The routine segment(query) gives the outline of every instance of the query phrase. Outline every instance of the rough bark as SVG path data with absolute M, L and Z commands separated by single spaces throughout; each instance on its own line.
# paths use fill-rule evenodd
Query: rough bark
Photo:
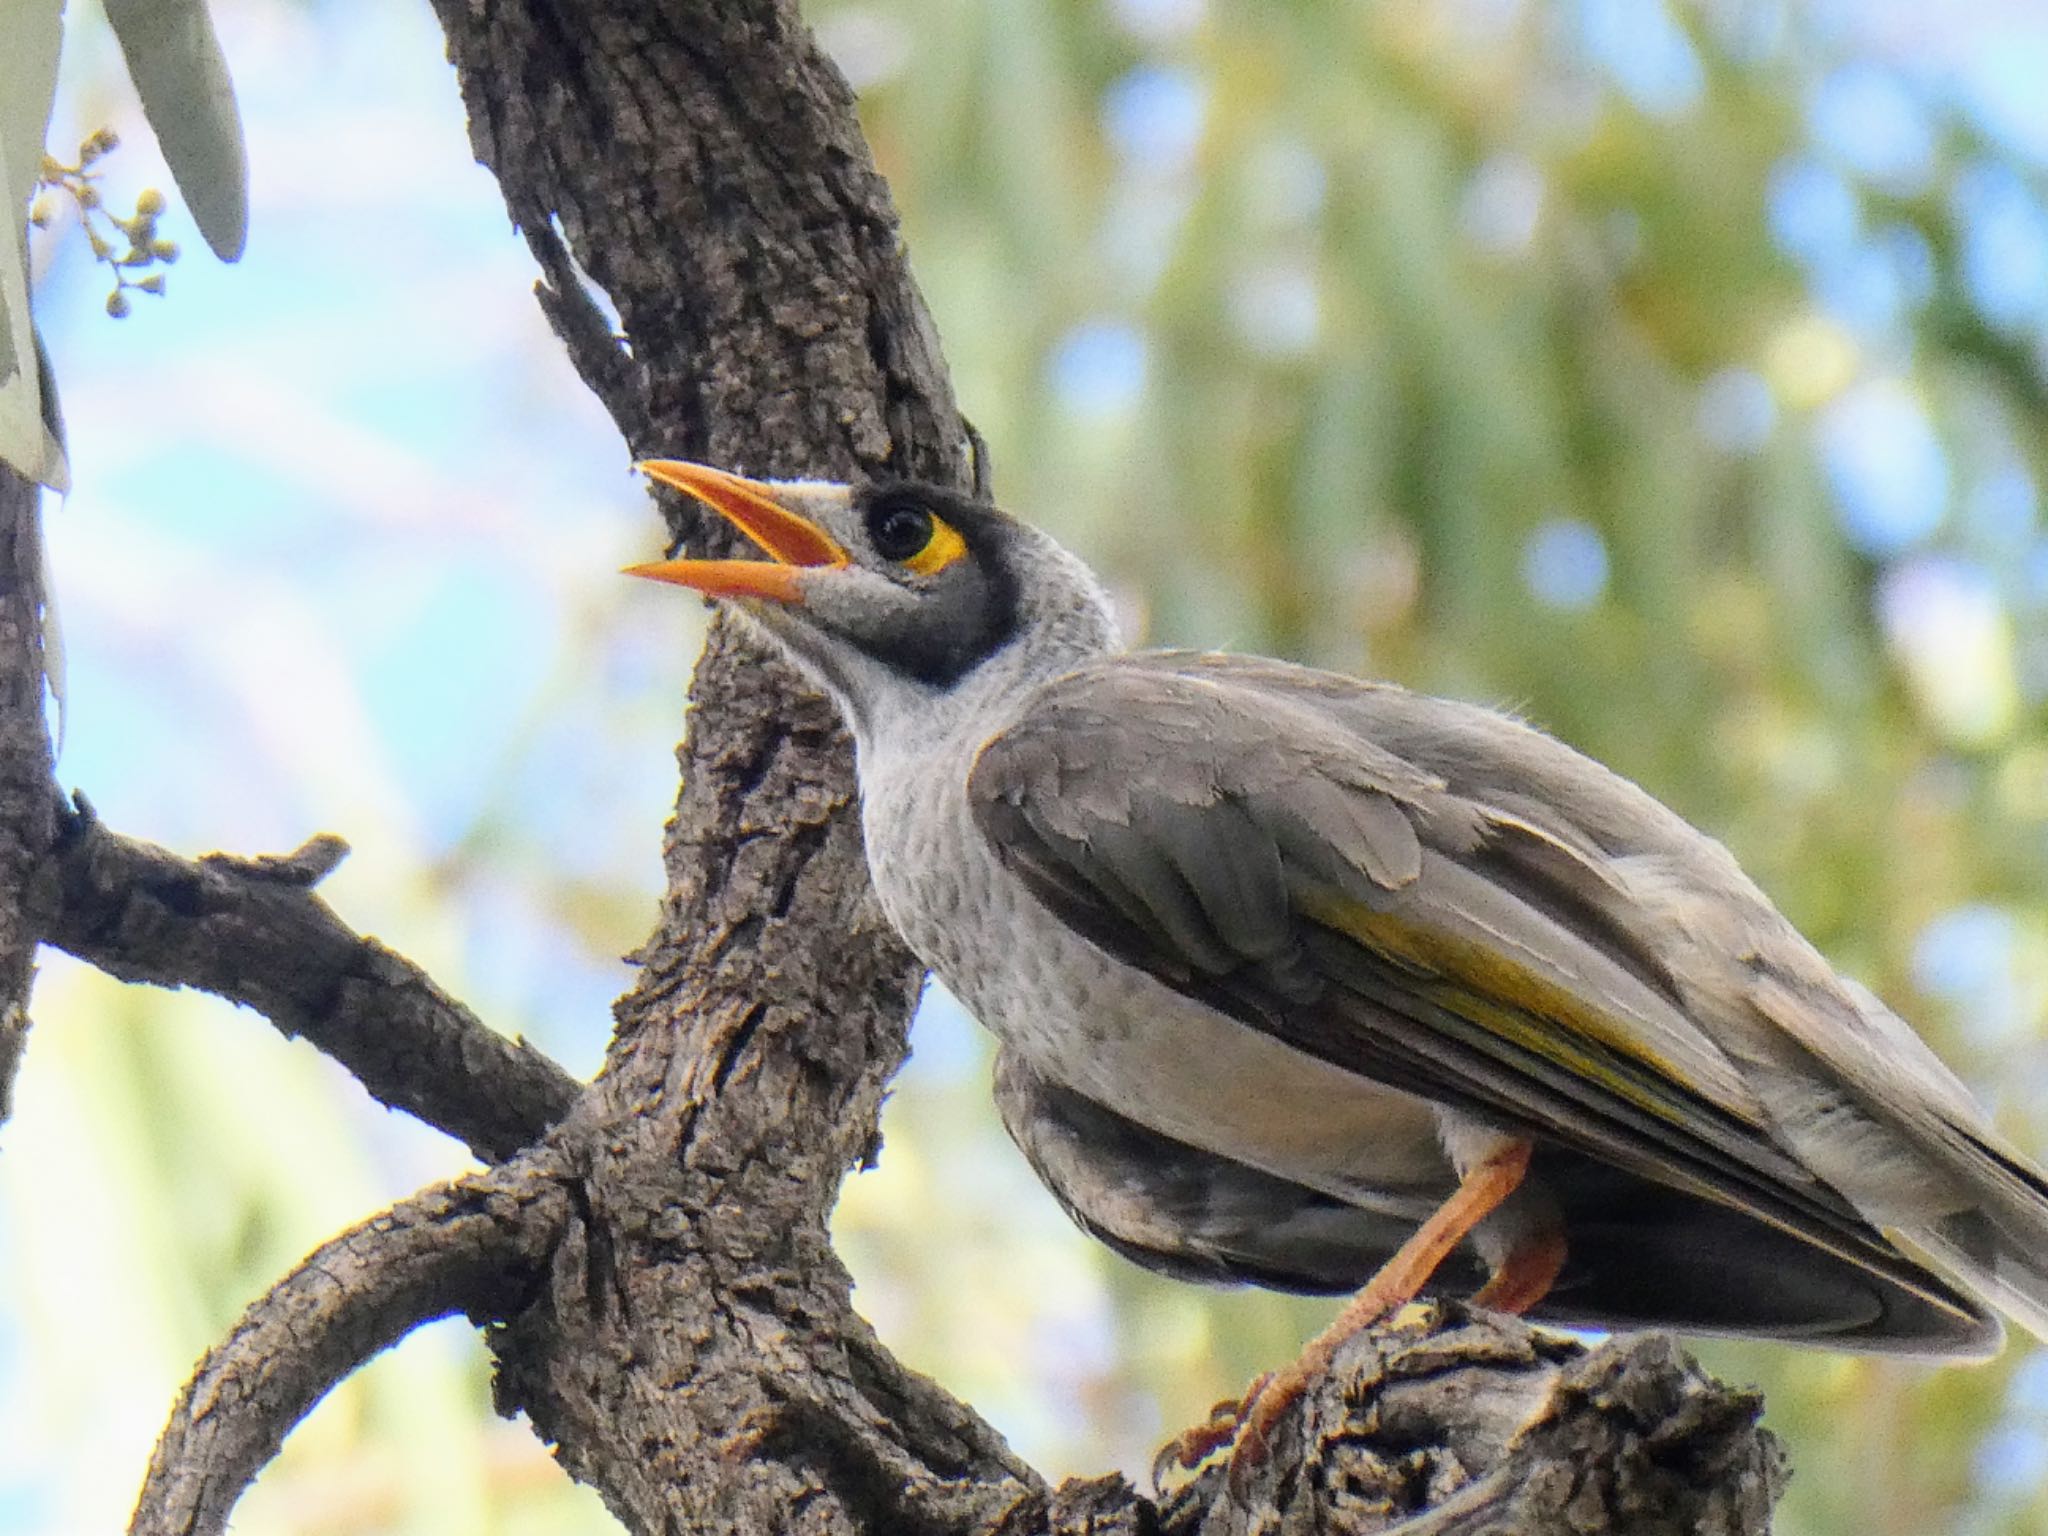
M 155 1451 L 131 1528 L 139 1536 L 175 1536 L 223 1529 L 240 1493 L 280 1448 L 285 1434 L 324 1393 L 362 1362 L 418 1326 L 460 1309 L 485 1322 L 523 1304 L 522 1291 L 559 1239 L 567 1199 L 537 1161 L 428 1190 L 323 1245 L 249 1310 L 230 1335 L 204 1359 L 182 1393 Z
M 203 989 L 255 1009 L 289 1036 L 302 1037 L 346 1066 L 379 1101 L 446 1130 L 486 1160 L 497 1162 L 540 1136 L 566 1113 L 580 1086 L 543 1053 L 491 1030 L 410 962 L 348 928 L 312 889 L 347 852 L 339 838 L 318 837 L 290 856 L 245 859 L 215 853 L 193 861 L 104 827 L 81 796 L 36 884 L 34 917 L 44 940 L 126 981 Z
M 842 1173 L 871 1152 L 883 1082 L 899 1061 L 919 975 L 867 895 L 847 748 L 831 709 L 718 623 L 697 673 L 682 795 L 667 844 L 668 901 L 598 1085 L 572 1226 L 546 1298 L 498 1336 L 502 1397 L 560 1444 L 562 1459 L 636 1529 L 860 1529 L 891 1508 L 1006 1508 L 1035 1491 L 1028 1474 L 971 1413 L 895 1365 L 855 1316 L 824 1225 Z M 615 306 L 632 345 L 629 365 L 586 324 L 568 329 L 577 362 L 641 453 L 659 451 L 774 474 L 908 473 L 962 480 L 968 455 L 936 345 L 842 80 L 817 54 L 793 6 L 757 4 L 441 7 L 478 148 L 552 277 L 551 312 L 582 314 L 554 230 Z M 724 537 L 672 506 L 673 528 L 704 550 Z
M 205 987 L 248 1002 L 347 1062 L 375 1092 L 504 1161 L 477 1178 L 423 1193 L 325 1246 L 249 1311 L 182 1396 L 150 1471 L 134 1530 L 219 1532 L 241 1488 L 325 1387 L 418 1322 L 460 1310 L 489 1330 L 503 1408 L 522 1411 L 633 1531 L 1010 1533 L 1289 1530 L 1761 1532 L 1781 1473 L 1750 1398 L 1709 1383 L 1659 1340 L 1582 1352 L 1459 1310 L 1360 1339 L 1282 1428 L 1241 1502 L 1212 1469 L 1157 1505 L 1114 1476 L 1049 1489 L 972 1411 L 894 1361 L 856 1314 L 825 1225 L 843 1173 L 874 1153 L 883 1085 L 902 1057 L 919 971 L 884 924 L 866 886 L 846 742 L 829 708 L 720 622 L 697 671 L 681 793 L 666 842 L 667 897 L 599 1079 L 580 1090 L 541 1057 L 496 1038 L 408 964 L 348 930 L 310 891 L 340 849 L 323 840 L 281 860 L 181 859 L 60 814 L 42 740 L 32 572 L 33 506 L 0 484 L 0 791 L 0 1052 L 16 1018 L 31 929 L 124 977 Z M 970 445 L 847 92 L 786 0 L 437 0 L 477 147 L 542 265 L 541 303 L 634 452 L 683 455 L 768 474 L 909 473 L 966 484 Z M 715 553 L 727 536 L 670 504 L 672 538 Z M 588 274 L 622 317 L 618 338 L 581 285 Z
M 0 464 L 0 1124 L 7 1120 L 29 1029 L 28 1005 L 37 935 L 28 914 L 28 889 L 54 835 L 56 808 L 51 741 L 44 713 L 45 684 L 41 539 L 38 487 Z
M 1241 1503 L 1228 1499 L 1220 1464 L 1160 1503 L 1162 1536 L 1228 1536 L 1268 1529 L 1364 1536 L 1396 1531 L 1406 1536 L 1597 1536 L 1741 1536 L 1764 1531 L 1788 1472 L 1773 1437 L 1756 1427 L 1762 1399 L 1711 1381 L 1663 1335 L 1638 1335 L 1593 1351 L 1510 1318 L 1448 1304 L 1375 1330 L 1340 1350 L 1329 1380 L 1295 1421 L 1271 1463 L 1244 1485 Z

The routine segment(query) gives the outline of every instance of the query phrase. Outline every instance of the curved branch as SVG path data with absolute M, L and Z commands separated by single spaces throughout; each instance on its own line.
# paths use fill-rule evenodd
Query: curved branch
M 565 1114 L 581 1086 L 542 1052 L 492 1031 L 409 961 L 347 927 L 311 889 L 347 851 L 337 838 L 317 838 L 293 855 L 251 860 L 215 854 L 193 861 L 104 827 L 81 797 L 32 893 L 35 919 L 43 940 L 124 980 L 203 989 L 263 1013 L 286 1035 L 302 1036 L 350 1070 L 379 1101 L 416 1116 L 463 1141 L 484 1161 L 500 1161 L 539 1138 Z
M 224 1530 L 236 1500 L 277 1451 L 290 1428 L 339 1380 L 421 1324 L 460 1311 L 482 1322 L 509 1315 L 525 1303 L 567 1220 L 569 1198 L 551 1166 L 526 1159 L 414 1196 L 322 1246 L 246 1312 L 234 1331 L 201 1362 L 158 1442 L 130 1529 L 134 1536 L 199 1536 Z

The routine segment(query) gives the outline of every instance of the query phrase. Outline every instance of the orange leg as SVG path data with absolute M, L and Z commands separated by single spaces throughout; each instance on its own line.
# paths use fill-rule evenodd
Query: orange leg
M 1233 1415 L 1224 1403 L 1208 1422 L 1166 1447 L 1154 1472 L 1173 1459 L 1190 1468 L 1225 1441 L 1225 1427 L 1234 1420 L 1236 1429 L 1230 1474 L 1234 1484 L 1242 1469 L 1263 1460 L 1267 1437 L 1280 1417 L 1328 1367 L 1339 1348 L 1353 1336 L 1411 1302 L 1446 1258 L 1479 1222 L 1496 1210 L 1523 1182 L 1532 1154 L 1532 1144 L 1522 1139 L 1507 1145 L 1469 1170 L 1458 1188 L 1365 1285 L 1289 1367 L 1256 1380 Z M 1555 1278 L 1565 1256 L 1562 1235 L 1557 1233 L 1514 1253 L 1478 1295 L 1475 1303 L 1517 1313 L 1539 1301 Z
M 1563 1231 L 1551 1229 L 1510 1250 L 1501 1267 L 1471 1299 L 1473 1306 L 1520 1316 L 1546 1297 L 1559 1276 L 1568 1253 Z

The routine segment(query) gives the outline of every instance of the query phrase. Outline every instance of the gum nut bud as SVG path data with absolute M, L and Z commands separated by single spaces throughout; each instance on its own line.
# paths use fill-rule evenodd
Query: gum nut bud
M 117 319 L 125 317 L 130 311 L 130 302 L 124 292 L 118 290 L 110 294 L 106 302 L 107 313 Z
M 176 262 L 179 255 L 179 247 L 175 242 L 168 240 L 157 240 L 150 245 L 150 252 L 160 261 L 167 264 Z
M 142 191 L 137 199 L 136 208 L 137 214 L 146 217 L 153 217 L 162 213 L 166 206 L 166 199 L 159 189 L 149 188 Z
M 76 192 L 76 197 L 81 208 L 91 209 L 100 206 L 100 200 L 97 190 L 88 184 L 80 186 Z
M 164 276 L 160 273 L 155 273 L 141 279 L 134 285 L 145 292 L 153 294 L 160 294 L 164 291 L 165 281 Z

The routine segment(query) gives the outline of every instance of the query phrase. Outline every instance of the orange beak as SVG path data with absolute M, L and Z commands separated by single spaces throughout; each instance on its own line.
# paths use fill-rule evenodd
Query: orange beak
M 681 585 L 715 597 L 754 597 L 791 605 L 802 601 L 798 574 L 804 569 L 848 565 L 849 554 L 819 526 L 777 502 L 773 486 L 692 462 L 655 460 L 638 463 L 637 468 L 661 483 L 690 494 L 724 516 L 764 550 L 771 560 L 670 560 L 626 567 L 625 574 Z

